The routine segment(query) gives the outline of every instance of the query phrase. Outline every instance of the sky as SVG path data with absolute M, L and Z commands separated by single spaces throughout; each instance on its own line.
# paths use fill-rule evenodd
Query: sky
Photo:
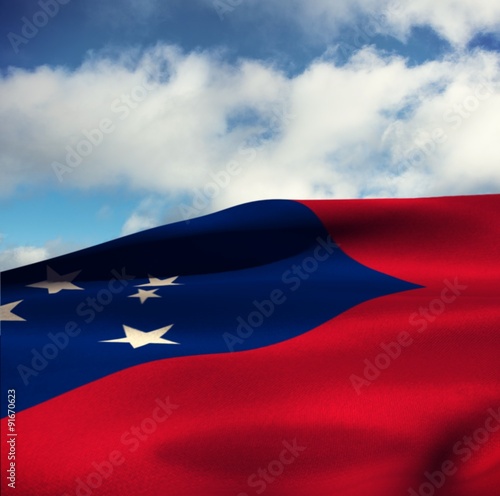
M 270 198 L 388 198 L 500 193 L 500 3 L 496 0 L 44 0 L 1 0 L 0 46 L 0 270 L 14 268 L 170 222 L 184 221 L 244 202 Z

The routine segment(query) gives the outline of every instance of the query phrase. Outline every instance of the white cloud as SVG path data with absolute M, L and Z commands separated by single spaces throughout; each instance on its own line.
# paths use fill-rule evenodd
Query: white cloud
M 96 54 L 74 73 L 58 68 L 41 67 L 31 72 L 13 68 L 0 82 L 0 170 L 4 179 L 0 186 L 2 196 L 11 195 L 19 185 L 36 187 L 50 182 L 56 187 L 86 189 L 119 186 L 142 192 L 148 198 L 188 198 L 188 204 L 198 195 L 198 214 L 250 200 L 280 197 L 294 198 L 438 195 L 495 191 L 500 190 L 499 145 L 495 134 L 500 108 L 500 55 L 478 51 L 410 67 L 399 57 L 388 57 L 368 49 L 360 50 L 347 65 L 339 67 L 325 59 L 316 60 L 301 74 L 289 77 L 266 63 L 243 60 L 235 64 L 225 63 L 223 53 L 183 53 L 174 47 L 160 45 L 139 57 L 134 53 L 123 53 L 120 59 L 111 61 Z M 92 131 L 92 139 L 100 141 L 78 166 L 62 172 L 60 184 L 51 165 L 56 161 L 65 164 L 66 148 L 89 152 L 82 130 L 94 130 L 107 117 L 115 130 L 107 134 Z M 165 203 L 148 200 L 137 209 L 122 230 L 125 234 L 165 222 Z M 216 190 L 207 186 L 231 164 L 240 170 Z M 425 145 L 436 129 L 441 129 L 447 138 Z M 473 109 L 467 117 L 459 117 L 459 105 Z M 139 102 L 126 99 L 125 94 L 134 95 Z M 479 87 L 481 98 L 474 99 Z M 172 217 L 183 218 L 181 211 Z
M 122 228 L 121 232 L 122 236 L 128 235 L 154 227 L 158 225 L 155 220 L 155 218 L 150 215 L 144 214 L 142 215 L 134 212 L 127 220 Z
M 371 27 L 400 38 L 405 38 L 414 26 L 429 26 L 455 46 L 463 46 L 478 33 L 483 31 L 498 32 L 500 25 L 500 3 L 495 0 L 418 0 L 407 1 L 397 0 L 329 0 L 269 0 L 263 5 L 259 2 L 243 2 L 225 15 L 224 20 L 236 20 L 242 17 L 266 18 L 283 22 L 293 22 L 302 28 L 307 38 L 316 40 L 329 41 L 334 40 L 339 34 L 342 28 L 362 29 L 371 22 Z M 213 5 L 213 0 L 201 0 L 207 4 Z M 237 8 L 240 15 L 234 15 Z
M 389 18 L 393 26 L 403 32 L 407 32 L 413 26 L 429 25 L 442 36 L 453 44 L 458 45 L 464 45 L 473 38 L 475 34 L 484 31 L 497 32 L 500 26 L 500 3 L 494 0 L 450 0 L 418 0 L 410 2 L 400 2 L 401 8 Z
M 386 33 L 402 39 L 406 38 L 413 27 L 429 26 L 453 45 L 463 48 L 477 33 L 486 32 L 497 33 L 500 28 L 500 3 L 496 0 L 409 0 L 269 0 L 262 2 L 247 0 L 236 2 L 225 0 L 196 0 L 201 5 L 226 22 L 250 21 L 259 23 L 269 21 L 271 25 L 275 23 L 291 23 L 300 27 L 307 38 L 316 41 L 333 41 L 347 27 L 354 31 L 358 28 L 364 29 L 371 22 L 371 28 L 380 29 Z M 113 27 L 122 27 L 126 25 L 128 29 L 139 29 L 144 25 L 153 23 L 157 24 L 171 18 L 179 4 L 179 0 L 164 2 L 157 0 L 116 0 L 113 5 L 93 0 L 87 4 L 87 15 L 94 22 L 103 22 Z M 208 11 L 202 15 L 210 15 Z
M 166 205 L 166 200 L 152 197 L 149 197 L 144 199 L 129 217 L 122 228 L 121 235 L 124 236 L 161 225 Z
M 0 251 L 0 271 L 4 271 L 10 269 L 27 265 L 52 258 L 82 248 L 80 245 L 66 243 L 59 239 L 49 241 L 43 246 L 24 246 L 8 247 Z
M 392 0 L 270 0 L 264 4 L 242 2 L 227 19 L 268 17 L 272 22 L 295 22 L 311 40 L 339 43 L 339 33 L 351 33 L 344 41 L 352 44 L 353 33 L 369 43 L 374 29 L 404 39 L 414 26 L 430 26 L 456 48 L 447 58 L 410 67 L 402 58 L 388 56 L 368 48 L 361 49 L 341 68 L 330 57 L 339 51 L 334 43 L 300 75 L 288 76 L 268 62 L 244 60 L 229 64 L 223 51 L 183 53 L 179 48 L 161 44 L 144 52 L 134 48 L 120 53 L 92 52 L 78 70 L 42 66 L 29 71 L 13 67 L 0 77 L 0 197 L 14 196 L 18 187 L 75 189 L 124 188 L 143 193 L 145 197 L 122 226 L 122 235 L 261 198 L 378 197 L 425 196 L 500 192 L 500 144 L 496 133 L 500 111 L 500 54 L 463 48 L 479 32 L 497 32 L 500 27 L 500 2 L 485 0 L 417 0 L 405 3 Z M 177 0 L 166 7 L 157 0 L 121 0 L 111 24 L 118 28 L 133 20 L 145 26 L 153 16 L 160 23 L 168 17 Z M 42 247 L 6 245 L 1 235 L 0 270 L 56 256 L 75 248 L 55 240 Z M 89 8 L 95 21 L 107 9 L 92 2 Z M 113 213 L 107 204 L 96 213 L 98 219 L 107 219 Z M 198 0 L 212 7 L 212 0 Z
M 2 271 L 17 267 L 26 265 L 50 258 L 50 256 L 47 249 L 42 247 L 28 246 L 21 246 L 14 248 L 0 251 L 0 271 Z

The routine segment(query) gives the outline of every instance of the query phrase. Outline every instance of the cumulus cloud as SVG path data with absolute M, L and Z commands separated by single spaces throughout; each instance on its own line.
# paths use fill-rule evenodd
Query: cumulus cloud
M 22 266 L 49 259 L 80 248 L 78 245 L 64 243 L 60 239 L 48 241 L 44 246 L 24 246 L 8 247 L 0 251 L 0 271 L 3 271 Z
M 500 110 L 500 56 L 491 52 L 457 53 L 441 60 L 410 67 L 404 59 L 363 48 L 341 67 L 324 57 L 312 62 L 304 72 L 290 77 L 268 63 L 246 60 L 230 64 L 220 52 L 183 52 L 173 46 L 159 45 L 143 53 L 123 52 L 119 58 L 108 58 L 95 53 L 75 72 L 43 66 L 31 71 L 12 69 L 0 81 L 0 170 L 4 179 L 0 185 L 0 195 L 11 196 L 19 185 L 41 187 L 45 184 L 64 189 L 87 189 L 118 186 L 142 192 L 147 199 L 124 225 L 123 234 L 156 225 L 166 219 L 177 220 L 246 201 L 264 198 L 410 196 L 492 192 L 500 189 L 500 173 L 497 165 L 500 147 L 494 131 Z M 178 212 L 167 212 L 171 199 L 180 199 Z
M 500 26 L 500 4 L 494 0 L 462 0 L 458 3 L 454 0 L 440 0 L 439 2 L 430 0 L 420 0 L 409 2 L 401 2 L 399 9 L 389 16 L 389 20 L 396 29 L 406 34 L 411 27 L 429 25 L 443 37 L 455 45 L 462 46 L 472 39 L 477 33 L 484 31 L 497 32 Z
M 158 226 L 163 224 L 163 218 L 167 202 L 165 198 L 154 197 L 150 196 L 150 197 L 145 198 L 133 212 L 122 227 L 121 235 L 123 236 Z
M 259 118 L 265 118 L 268 105 L 279 99 L 282 77 L 271 69 L 249 61 L 234 67 L 224 64 L 217 55 L 192 53 L 184 55 L 173 47 L 159 46 L 135 62 L 125 54 L 117 61 L 95 57 L 74 72 L 69 74 L 60 68 L 41 67 L 31 72 L 13 68 L 0 82 L 1 104 L 3 153 L 1 167 L 7 174 L 0 188 L 0 193 L 11 193 L 18 184 L 48 182 L 65 187 L 114 186 L 123 182 L 139 187 L 161 190 L 190 187 L 196 177 L 220 162 L 237 143 L 252 134 L 251 128 L 228 129 L 228 119 L 248 110 L 259 113 Z
M 31 246 L 21 246 L 14 248 L 5 250 L 0 252 L 0 271 L 8 270 L 12 268 L 26 265 L 47 259 L 50 257 L 46 248 Z
M 292 22 L 301 27 L 307 38 L 315 40 L 328 41 L 334 40 L 344 28 L 349 27 L 354 30 L 372 23 L 370 28 L 405 40 L 412 28 L 426 26 L 431 28 L 455 46 L 465 46 L 478 32 L 497 32 L 500 26 L 500 3 L 494 0 L 438 0 L 414 0 L 410 2 L 404 2 L 400 0 L 332 0 L 267 0 L 265 7 L 259 2 L 243 2 L 239 5 L 232 7 L 230 2 L 218 2 L 227 8 L 218 9 L 220 15 L 224 14 L 224 20 L 235 20 L 249 16 Z M 203 0 L 206 4 L 217 5 L 213 0 Z M 238 8 L 240 16 L 235 15 Z
M 476 34 L 487 31 L 493 33 L 498 32 L 500 27 L 500 3 L 495 0 L 414 0 L 410 1 L 396 0 L 297 0 L 269 0 L 262 2 L 247 0 L 238 2 L 230 0 L 196 0 L 198 4 L 217 15 L 225 22 L 250 21 L 293 24 L 301 29 L 306 38 L 316 41 L 334 41 L 345 27 L 355 30 L 371 22 L 371 28 L 379 30 L 386 34 L 405 39 L 414 27 L 428 26 L 456 47 L 464 47 Z M 153 22 L 157 23 L 170 18 L 180 2 L 176 0 L 161 2 L 157 0 L 116 0 L 112 5 L 98 0 L 89 0 L 86 5 L 88 18 L 95 22 L 104 22 L 112 27 L 135 26 Z

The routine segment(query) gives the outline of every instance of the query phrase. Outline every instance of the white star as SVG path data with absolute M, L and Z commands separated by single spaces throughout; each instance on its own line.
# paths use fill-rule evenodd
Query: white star
M 17 305 L 23 301 L 24 300 L 20 300 L 15 302 L 14 302 L 0 306 L 0 321 L 24 321 L 26 320 L 22 318 L 17 315 L 15 315 L 12 311 Z
M 71 281 L 76 278 L 81 271 L 77 271 L 69 274 L 64 275 L 60 275 L 55 271 L 51 267 L 47 266 L 47 280 L 32 284 L 28 285 L 28 287 L 39 288 L 48 290 L 49 294 L 54 294 L 59 292 L 63 290 L 83 290 L 83 288 L 76 286 Z
M 140 298 L 140 301 L 142 305 L 148 298 L 161 298 L 161 296 L 154 293 L 159 290 L 158 289 L 146 290 L 139 289 L 137 293 L 129 296 L 129 297 Z
M 173 325 L 174 324 L 148 332 L 138 330 L 125 325 L 123 327 L 126 337 L 110 340 L 104 340 L 99 342 L 118 343 L 129 343 L 134 349 L 140 347 L 150 344 L 181 344 L 163 338 L 162 336 L 166 334 L 170 330 Z
M 177 283 L 173 282 L 180 276 L 170 277 L 172 278 L 162 279 L 156 278 L 148 274 L 149 282 L 149 283 L 138 285 L 135 286 L 138 287 L 158 287 L 165 286 L 178 285 L 182 285 L 181 283 Z

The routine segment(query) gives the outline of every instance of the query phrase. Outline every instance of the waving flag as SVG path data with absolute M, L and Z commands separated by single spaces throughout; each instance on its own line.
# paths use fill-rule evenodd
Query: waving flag
M 326 495 L 411 495 L 496 496 L 500 487 L 500 231 L 500 195 L 404 200 L 263 201 L 244 205 L 198 219 L 160 227 L 57 258 L 3 273 L 0 318 L 2 322 L 2 493 L 39 496 L 142 495 Z

